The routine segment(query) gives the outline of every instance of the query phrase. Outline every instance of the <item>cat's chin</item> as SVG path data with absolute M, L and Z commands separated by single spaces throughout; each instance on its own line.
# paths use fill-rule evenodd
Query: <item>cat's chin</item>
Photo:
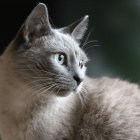
M 61 90 L 58 94 L 56 91 L 55 95 L 58 96 L 63 96 L 63 97 L 67 96 L 72 93 L 79 93 L 81 91 L 82 85 L 81 83 L 76 89 L 70 90 Z
M 72 92 L 74 91 L 70 90 L 64 90 L 66 89 L 62 90 L 58 93 L 59 92 L 55 92 L 56 97 L 57 96 L 62 96 L 63 97 L 67 96 Z
M 73 85 L 73 86 L 65 88 L 61 88 L 60 90 L 55 90 L 53 93 L 57 96 L 67 96 L 73 92 L 76 92 L 78 87 L 76 86 L 78 85 Z

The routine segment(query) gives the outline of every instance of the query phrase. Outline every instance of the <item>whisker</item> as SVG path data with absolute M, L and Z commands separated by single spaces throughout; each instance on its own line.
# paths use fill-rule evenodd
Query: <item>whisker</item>
M 61 89 L 61 85 L 60 87 L 59 85 L 58 90 L 56 94 L 57 95 L 58 95 Z
M 49 90 L 50 90 L 56 85 L 54 84 L 46 89 L 46 87 L 44 87 L 41 89 L 35 92 L 33 96 L 30 98 L 34 99 L 39 97 L 43 94 Z M 47 94 L 45 95 L 49 95 L 51 94 Z M 50 91 L 50 93 L 51 93 L 51 92 Z
M 82 86 L 81 91 L 78 93 L 80 101 L 83 109 L 84 107 L 85 109 L 86 105 L 88 99 L 86 95 L 87 92 L 85 88 Z
M 25 87 L 30 86 L 36 83 L 38 83 L 42 85 L 44 85 L 44 83 L 49 82 L 50 84 L 52 80 L 53 79 L 36 79 L 38 80 L 34 80 L 30 82 L 28 82 L 22 86 Z M 43 83 L 41 82 L 45 82 Z
M 98 43 L 100 41 L 96 40 L 91 40 L 89 41 L 82 46 L 81 48 L 84 49 L 88 44 L 93 43 Z
M 48 73 L 54 75 L 58 75 L 56 74 L 46 70 L 42 70 L 34 68 L 28 68 L 30 69 L 26 68 L 22 68 L 22 69 L 20 67 L 20 70 L 25 70 L 26 72 L 26 70 L 33 71 L 37 71 L 35 70 L 40 71 L 41 71 L 48 74 Z
M 89 38 L 91 34 L 95 28 L 94 26 L 89 32 L 83 44 L 83 46 L 87 43 Z M 81 48 L 83 48 L 82 46 Z
M 95 47 L 99 47 L 101 45 L 91 45 L 93 46 L 88 46 L 90 47 L 85 48 L 85 52 L 86 51 L 91 48 Z

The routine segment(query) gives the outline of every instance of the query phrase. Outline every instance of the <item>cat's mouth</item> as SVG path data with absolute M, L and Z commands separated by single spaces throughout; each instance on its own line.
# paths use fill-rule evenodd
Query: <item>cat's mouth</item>
M 65 96 L 69 95 L 72 91 L 72 90 L 65 89 L 61 89 L 59 90 L 55 90 L 54 94 L 55 92 L 55 95 L 60 96 Z
M 65 96 L 71 93 L 71 92 L 78 93 L 81 91 L 82 87 L 83 84 L 81 83 L 80 85 L 69 88 L 65 89 L 66 88 L 62 89 L 58 90 L 60 91 L 57 90 L 55 91 L 56 95 L 61 96 Z
M 59 87 L 61 88 L 54 89 L 54 93 L 59 96 L 65 96 L 71 93 L 72 92 L 79 92 L 80 88 L 80 87 L 75 84 L 76 85 L 71 85 L 63 87 Z

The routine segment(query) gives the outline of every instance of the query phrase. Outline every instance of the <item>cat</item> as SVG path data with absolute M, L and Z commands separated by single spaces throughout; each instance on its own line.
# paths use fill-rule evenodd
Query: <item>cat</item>
M 79 44 L 86 30 L 88 21 L 88 16 L 85 16 L 69 26 L 59 29 L 55 29 L 50 26 L 47 8 L 44 4 L 41 3 L 36 6 L 20 29 L 13 41 L 9 45 L 0 58 L 0 132 L 2 140 L 51 140 L 74 139 L 76 129 L 78 125 L 82 111 L 80 107 L 80 101 L 78 95 L 74 93 L 80 91 L 81 84 L 85 76 L 86 69 L 85 64 L 88 60 L 88 59 L 84 52 L 80 49 Z
M 25 22 L 20 29 L 16 36 L 0 57 L 0 132 L 2 140 L 140 140 L 140 93 L 139 86 L 119 79 L 113 79 L 106 77 L 96 79 L 92 79 L 86 76 L 86 63 L 88 62 L 88 58 L 84 51 L 80 47 L 81 40 L 85 33 L 87 28 L 89 17 L 85 16 L 68 26 L 58 29 L 53 28 L 49 22 L 48 11 L 46 5 L 40 2 L 33 10 Z

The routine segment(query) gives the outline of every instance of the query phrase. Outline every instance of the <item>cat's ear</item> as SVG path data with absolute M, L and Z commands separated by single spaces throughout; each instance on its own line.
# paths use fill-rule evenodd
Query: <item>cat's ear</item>
M 88 24 L 89 18 L 89 16 L 87 15 L 83 17 L 70 25 L 61 29 L 64 33 L 68 33 L 71 34 L 74 39 L 79 43 L 80 43 L 80 41 L 83 37 L 85 32 L 86 32 Z
M 46 4 L 40 3 L 33 9 L 33 10 L 25 22 L 24 27 L 24 36 L 26 40 L 30 42 L 36 38 L 47 34 L 50 32 L 51 28 L 51 26 L 49 22 L 48 11 L 46 6 L 44 5 Z

